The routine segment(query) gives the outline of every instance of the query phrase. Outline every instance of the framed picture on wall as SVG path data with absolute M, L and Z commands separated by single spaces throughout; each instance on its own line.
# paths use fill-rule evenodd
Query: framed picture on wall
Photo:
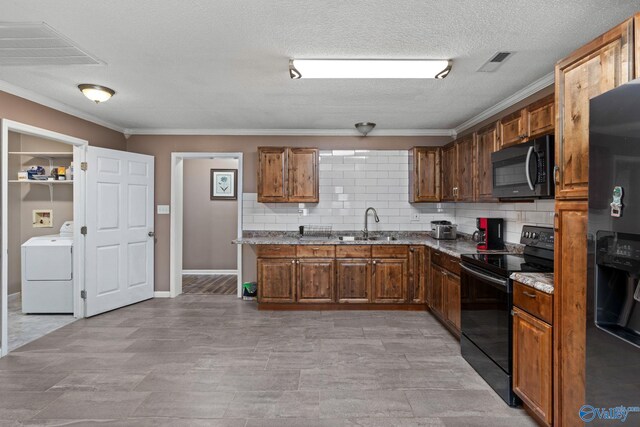
M 211 200 L 237 200 L 237 169 L 211 169 L 211 173 L 210 196 Z

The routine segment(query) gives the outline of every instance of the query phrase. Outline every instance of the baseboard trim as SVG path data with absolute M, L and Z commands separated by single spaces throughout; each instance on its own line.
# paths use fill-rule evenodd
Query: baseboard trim
M 183 270 L 182 273 L 184 275 L 236 275 L 238 274 L 238 270 Z
M 169 291 L 155 291 L 154 294 L 154 298 L 171 298 L 171 292 Z

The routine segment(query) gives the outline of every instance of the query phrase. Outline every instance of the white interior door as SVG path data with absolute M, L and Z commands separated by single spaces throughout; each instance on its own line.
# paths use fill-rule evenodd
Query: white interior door
M 86 316 L 91 316 L 144 300 L 152 298 L 154 291 L 154 160 L 152 156 L 94 147 L 88 147 L 86 180 L 87 184 L 86 236 L 86 282 Z

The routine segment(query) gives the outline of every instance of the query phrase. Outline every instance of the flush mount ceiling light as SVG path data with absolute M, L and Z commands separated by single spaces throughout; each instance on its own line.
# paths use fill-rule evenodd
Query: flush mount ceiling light
M 77 87 L 87 98 L 97 103 L 105 102 L 111 98 L 115 93 L 115 91 L 107 87 L 99 85 L 91 84 L 81 84 Z
M 368 133 L 372 131 L 375 127 L 377 123 L 369 122 L 360 122 L 355 124 L 355 128 L 364 136 L 366 137 Z
M 451 69 L 451 62 L 447 60 L 395 60 L 363 59 L 290 59 L 289 64 L 289 71 L 291 79 L 310 78 L 375 79 L 427 79 L 431 78 L 442 79 L 446 77 Z

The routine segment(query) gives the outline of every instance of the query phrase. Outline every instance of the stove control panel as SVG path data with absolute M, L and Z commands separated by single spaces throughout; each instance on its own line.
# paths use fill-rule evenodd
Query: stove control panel
M 547 227 L 542 227 L 525 225 L 522 230 L 520 242 L 522 244 L 543 249 L 554 250 L 554 233 L 553 228 Z

